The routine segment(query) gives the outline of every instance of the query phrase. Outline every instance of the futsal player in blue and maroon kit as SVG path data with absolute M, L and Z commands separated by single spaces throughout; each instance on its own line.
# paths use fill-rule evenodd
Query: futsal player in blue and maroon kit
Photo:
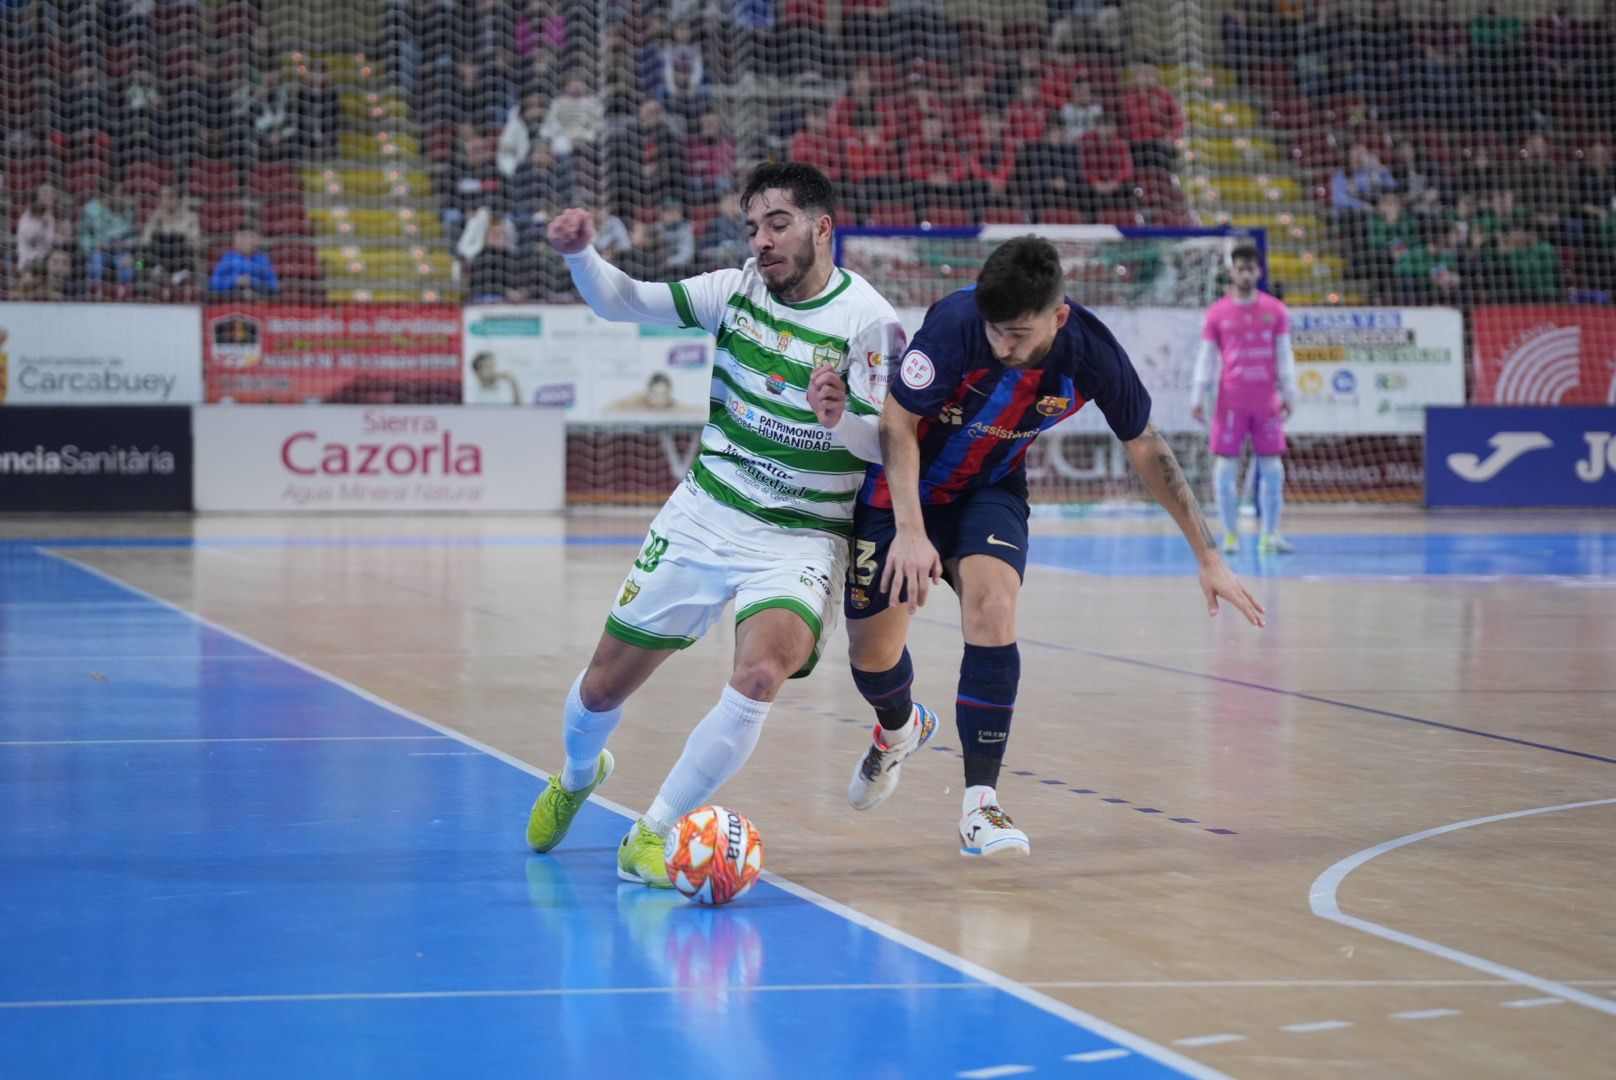
M 1049 241 L 1026 236 L 1002 243 L 985 261 L 976 286 L 945 297 L 932 307 L 894 374 L 880 424 L 883 464 L 871 466 L 855 507 L 855 538 L 844 603 L 855 684 L 877 712 L 879 728 L 849 787 L 849 801 L 861 810 L 878 804 L 896 787 L 899 764 L 930 738 L 937 716 L 909 698 L 914 671 L 906 645 L 908 622 L 932 583 L 945 579 L 961 598 L 964 645 L 957 696 L 957 727 L 963 744 L 966 791 L 959 834 L 964 855 L 1028 854 L 1031 845 L 999 805 L 996 789 L 1021 675 L 1014 616 L 1028 551 L 1028 496 L 1024 460 L 1035 437 L 1091 402 L 1099 407 L 1153 496 L 1173 516 L 1198 558 L 1201 589 L 1214 616 L 1221 596 L 1260 627 L 1264 610 L 1231 572 L 1168 444 L 1150 421 L 1151 401 L 1124 349 L 1095 315 L 1065 297 L 1060 255 Z

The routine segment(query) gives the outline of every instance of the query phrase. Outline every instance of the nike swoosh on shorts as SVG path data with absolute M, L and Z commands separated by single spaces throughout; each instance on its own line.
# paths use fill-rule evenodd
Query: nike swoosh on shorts
M 1019 551 L 1018 546 L 999 539 L 991 533 L 987 538 L 986 542 L 990 545 L 1005 546 Z

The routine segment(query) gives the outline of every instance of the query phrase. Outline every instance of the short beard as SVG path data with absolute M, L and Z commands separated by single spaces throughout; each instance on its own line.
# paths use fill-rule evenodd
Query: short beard
M 811 247 L 792 260 L 793 274 L 774 291 L 783 299 L 799 301 L 807 299 L 807 297 L 793 297 L 794 292 L 801 287 L 806 277 L 815 264 L 815 252 Z

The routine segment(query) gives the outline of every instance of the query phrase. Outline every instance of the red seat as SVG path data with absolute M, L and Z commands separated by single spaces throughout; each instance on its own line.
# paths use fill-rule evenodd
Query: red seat
M 317 281 L 296 279 L 282 281 L 279 299 L 286 303 L 312 305 L 321 305 L 327 302 L 327 298 L 324 286 Z
M 49 159 L 38 157 L 14 160 L 6 171 L 5 184 L 6 191 L 14 196 L 20 195 L 28 196 L 50 177 L 51 168 Z
M 1318 168 L 1333 167 L 1341 163 L 1342 157 L 1332 132 L 1321 130 L 1313 130 L 1297 133 L 1288 153 L 1293 163 L 1304 168 Z
M 97 194 L 106 183 L 110 175 L 110 168 L 104 161 L 93 158 L 70 161 L 66 167 L 66 189 L 69 194 L 77 197 Z
M 1088 219 L 1082 211 L 1074 209 L 1056 208 L 1050 208 L 1043 211 L 1040 216 L 1041 224 L 1088 224 Z
M 161 187 L 172 183 L 172 170 L 166 163 L 138 161 L 130 163 L 126 168 L 124 178 L 129 193 L 134 196 L 155 195 Z
M 282 200 L 264 204 L 260 214 L 261 228 L 265 236 L 312 236 L 315 232 L 301 202 Z
M 187 184 L 190 194 L 200 197 L 219 196 L 237 196 L 241 187 L 235 164 L 229 161 L 203 160 L 192 164 L 187 179 Z
M 717 205 L 696 203 L 687 208 L 687 216 L 691 223 L 694 232 L 698 237 L 703 236 L 709 225 L 718 215 Z
M 1016 208 L 995 206 L 986 208 L 983 219 L 985 224 L 1007 225 L 1019 225 L 1028 224 L 1028 218 L 1025 212 Z
M 913 208 L 909 204 L 899 203 L 877 203 L 871 207 L 867 220 L 868 224 L 875 227 L 894 228 L 913 227 L 916 222 Z
M 292 241 L 275 244 L 271 251 L 271 259 L 279 276 L 283 278 L 306 280 L 319 280 L 323 274 L 317 250 L 313 244 L 305 241 Z
M 922 210 L 922 220 L 935 227 L 946 228 L 958 228 L 971 226 L 973 222 L 969 213 L 962 208 L 946 205 L 931 205 Z
M 246 209 L 241 202 L 233 200 L 217 200 L 203 203 L 198 210 L 198 217 L 202 230 L 209 234 L 230 234 L 243 227 L 246 221 Z
M 252 166 L 249 179 L 249 189 L 252 194 L 260 197 L 301 195 L 302 189 L 300 175 L 296 166 L 290 163 L 258 162 Z

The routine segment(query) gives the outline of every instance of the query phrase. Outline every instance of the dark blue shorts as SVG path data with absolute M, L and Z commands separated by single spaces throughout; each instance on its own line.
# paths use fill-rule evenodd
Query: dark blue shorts
M 951 561 L 971 555 L 989 555 L 1009 564 L 1024 578 L 1028 540 L 1029 507 L 1025 492 L 1014 486 L 1000 484 L 971 491 L 950 503 L 922 507 L 927 535 L 945 565 L 945 578 L 951 586 L 956 586 L 946 568 Z M 873 507 L 859 500 L 855 505 L 853 546 L 844 595 L 844 613 L 849 620 L 868 618 L 888 608 L 889 601 L 903 598 L 882 593 L 879 586 L 889 546 L 895 535 L 895 518 L 892 510 Z M 902 591 L 895 583 L 894 593 Z

